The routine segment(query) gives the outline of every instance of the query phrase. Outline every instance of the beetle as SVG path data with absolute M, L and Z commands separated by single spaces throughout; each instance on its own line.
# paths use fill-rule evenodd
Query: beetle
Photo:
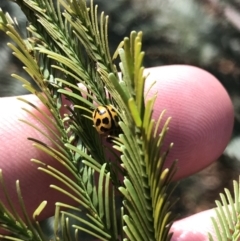
M 118 128 L 118 123 L 119 119 L 115 109 L 112 105 L 106 105 L 104 106 L 99 106 L 93 111 L 92 115 L 94 126 L 99 134 L 110 134 L 115 130 Z

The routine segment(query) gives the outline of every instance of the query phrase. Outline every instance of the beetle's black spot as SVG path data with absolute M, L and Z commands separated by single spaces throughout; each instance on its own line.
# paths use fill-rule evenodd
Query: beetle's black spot
M 110 130 L 106 128 L 102 126 L 103 127 L 100 127 L 101 132 L 105 132 L 104 133 L 109 131 Z
M 108 125 L 110 122 L 108 117 L 106 117 L 102 119 L 102 123 Z
M 99 126 L 101 123 L 101 119 L 98 118 L 95 123 L 95 126 Z

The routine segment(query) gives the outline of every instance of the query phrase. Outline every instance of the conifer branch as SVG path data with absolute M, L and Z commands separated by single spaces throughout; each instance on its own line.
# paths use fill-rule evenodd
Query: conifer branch
M 40 171 L 53 177 L 60 182 L 60 186 L 53 183 L 50 187 L 65 195 L 79 204 L 80 208 L 76 208 L 66 203 L 56 203 L 54 233 L 56 240 L 71 240 L 71 230 L 74 230 L 76 239 L 78 232 L 83 231 L 101 240 L 154 240 L 169 240 L 171 236 L 169 232 L 174 216 L 170 213 L 171 206 L 169 202 L 171 191 L 169 184 L 176 170 L 175 163 L 168 169 L 164 169 L 164 162 L 172 144 L 165 153 L 161 150 L 165 136 L 168 130 L 169 118 L 165 123 L 161 123 L 162 114 L 156 122 L 152 117 L 156 95 L 146 100 L 145 95 L 145 81 L 148 75 L 144 75 L 142 44 L 142 33 L 132 32 L 129 38 L 125 38 L 116 51 L 120 58 L 119 67 L 121 71 L 119 75 L 110 55 L 108 44 L 108 17 L 102 13 L 99 18 L 97 8 L 91 0 L 89 8 L 84 0 L 58 0 L 55 8 L 52 0 L 16 0 L 29 20 L 29 24 L 27 28 L 28 38 L 23 40 L 17 31 L 16 24 L 9 16 L 0 12 L 0 28 L 8 34 L 17 45 L 9 44 L 15 55 L 24 64 L 24 68 L 31 78 L 36 82 L 38 89 L 34 87 L 26 80 L 19 76 L 13 75 L 23 83 L 24 87 L 37 97 L 50 112 L 46 114 L 37 106 L 25 100 L 21 99 L 48 121 L 46 122 L 30 111 L 25 109 L 30 114 L 43 126 L 44 130 L 23 119 L 22 121 L 33 127 L 53 144 L 48 145 L 32 137 L 29 138 L 35 147 L 44 152 L 65 168 L 69 175 L 64 174 L 54 167 L 49 165 L 42 160 L 32 159 Z M 105 136 L 100 136 L 93 124 L 92 117 L 96 104 L 104 107 L 110 104 L 116 110 L 119 120 L 109 134 L 111 139 L 109 147 L 103 146 Z M 121 211 L 121 217 L 117 218 L 116 198 L 115 194 L 119 189 L 124 202 Z M 37 223 L 36 236 L 44 239 Z M 44 206 L 44 203 L 34 212 L 35 217 Z M 121 156 L 110 148 L 113 144 L 116 151 L 120 152 Z M 111 159 L 107 157 L 106 152 L 113 154 Z M 74 224 L 70 226 L 70 220 L 74 220 Z M 123 183 L 120 174 L 124 174 Z

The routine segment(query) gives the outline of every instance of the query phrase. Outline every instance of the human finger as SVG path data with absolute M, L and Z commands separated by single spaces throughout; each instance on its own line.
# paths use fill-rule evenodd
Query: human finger
M 215 213 L 213 209 L 209 209 L 211 210 L 204 211 L 188 217 L 181 220 L 177 221 L 173 224 L 171 228 L 171 232 L 173 232 L 173 236 L 171 240 L 172 241 L 207 241 L 209 240 L 208 233 L 212 234 L 214 241 L 216 237 L 216 236 L 212 222 L 211 217 L 216 217 Z
M 157 98 L 155 103 L 153 116 L 156 120 L 161 112 L 166 109 L 164 120 L 168 117 L 172 117 L 169 126 L 169 131 L 164 142 L 165 144 L 163 150 L 166 150 L 169 144 L 173 141 L 174 145 L 169 154 L 165 165 L 168 166 L 177 158 L 179 171 L 175 175 L 175 180 L 188 176 L 199 171 L 209 165 L 219 157 L 223 152 L 230 139 L 232 132 L 234 119 L 234 115 L 232 103 L 228 94 L 219 81 L 211 74 L 204 70 L 192 66 L 176 65 L 148 69 L 150 75 L 147 81 L 147 89 L 155 79 L 156 83 L 150 91 L 150 96 L 157 92 Z
M 0 148 L 0 168 L 2 171 L 4 182 L 10 198 L 16 206 L 17 212 L 21 213 L 16 190 L 16 180 L 19 180 L 22 194 L 26 207 L 30 216 L 43 200 L 47 200 L 48 204 L 41 215 L 40 219 L 43 219 L 53 214 L 54 210 L 54 206 L 56 201 L 68 203 L 70 199 L 67 196 L 61 195 L 56 191 L 50 188 L 50 184 L 56 184 L 62 186 L 62 184 L 52 177 L 37 170 L 37 166 L 29 161 L 33 158 L 42 161 L 49 165 L 53 166 L 63 172 L 70 176 L 62 166 L 57 163 L 44 152 L 32 146 L 32 142 L 26 138 L 30 137 L 34 138 L 52 147 L 52 143 L 38 131 L 25 123 L 19 121 L 19 119 L 27 121 L 56 140 L 56 138 L 39 122 L 22 108 L 28 109 L 48 125 L 51 125 L 47 119 L 42 117 L 35 109 L 31 108 L 25 103 L 18 100 L 17 97 L 8 97 L 6 98 L 0 98 L 0 139 L 1 143 Z M 33 95 L 26 95 L 23 98 L 36 106 L 51 117 L 48 109 Z M 0 200 L 7 204 L 3 190 L 0 185 Z

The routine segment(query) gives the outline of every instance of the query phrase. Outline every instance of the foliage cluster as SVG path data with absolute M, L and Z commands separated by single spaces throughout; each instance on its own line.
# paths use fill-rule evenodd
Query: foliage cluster
M 100 240 L 169 240 L 171 236 L 169 232 L 173 218 L 170 211 L 169 194 L 169 183 L 176 170 L 175 165 L 168 169 L 162 169 L 167 153 L 160 152 L 168 127 L 169 118 L 166 123 L 161 123 L 162 114 L 157 121 L 152 119 L 153 108 L 156 95 L 146 100 L 144 86 L 146 78 L 142 64 L 144 54 L 141 49 L 142 33 L 132 32 L 129 38 L 124 38 L 112 58 L 109 52 L 107 33 L 108 29 L 108 18 L 104 13 L 98 14 L 97 8 L 91 0 L 89 8 L 83 0 L 59 0 L 55 6 L 52 1 L 44 0 L 17 0 L 16 2 L 27 16 L 29 22 L 27 28 L 28 39 L 23 39 L 19 32 L 16 20 L 12 20 L 10 16 L 1 12 L 0 19 L 0 27 L 16 44 L 8 44 L 14 54 L 24 65 L 24 69 L 37 85 L 37 89 L 21 76 L 14 75 L 28 91 L 37 96 L 50 112 L 45 113 L 32 103 L 22 99 L 49 122 L 47 124 L 33 112 L 25 110 L 44 126 L 45 131 L 25 120 L 21 120 L 33 127 L 48 139 L 53 145 L 48 145 L 30 137 L 33 145 L 53 158 L 67 170 L 68 176 L 41 160 L 32 159 L 38 166 L 39 170 L 52 176 L 61 182 L 61 187 L 52 183 L 51 188 L 57 190 L 76 202 L 78 207 L 72 206 L 68 203 L 56 203 L 54 234 L 56 240 L 78 240 L 79 232 L 83 231 Z M 25 212 L 25 219 L 21 218 L 15 210 L 12 201 L 8 198 L 9 209 L 1 202 L 0 219 L 1 228 L 10 231 L 10 235 L 1 235 L 1 239 L 10 239 L 16 236 L 21 240 L 46 240 L 36 218 L 45 206 L 47 201 L 43 201 L 33 215 L 33 225 Z M 105 136 L 100 136 L 93 126 L 92 113 L 96 106 L 110 104 L 115 108 L 119 117 L 119 133 L 111 136 L 110 143 L 106 144 Z M 123 202 L 117 219 L 116 194 Z M 17 191 L 23 210 L 25 210 L 19 184 L 17 181 Z M 120 61 L 117 65 L 113 64 L 119 56 Z M 70 226 L 70 218 L 74 224 Z M 3 179 L 1 175 L 2 185 L 4 187 Z

